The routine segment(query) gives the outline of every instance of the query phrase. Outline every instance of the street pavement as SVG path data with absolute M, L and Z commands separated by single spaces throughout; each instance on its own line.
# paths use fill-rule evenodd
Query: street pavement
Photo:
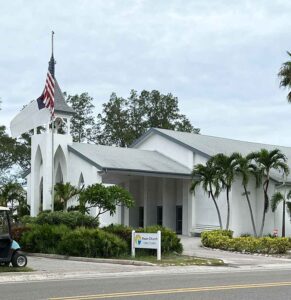
M 201 257 L 221 258 L 228 264 L 225 266 L 185 266 L 181 267 L 143 266 L 125 265 L 65 260 L 37 257 L 29 257 L 29 266 L 35 271 L 30 273 L 0 273 L 0 300 L 15 300 L 19 299 L 24 300 L 59 298 L 71 297 L 67 299 L 106 299 L 110 298 L 117 299 L 121 298 L 126 299 L 217 299 L 291 299 L 291 260 L 287 257 L 280 258 L 250 255 L 218 251 L 202 248 L 198 238 L 181 237 L 184 247 L 184 253 Z
M 12 283 L 6 283 L 0 284 L 0 300 L 33 300 L 52 299 L 56 300 L 107 299 L 203 299 L 208 300 L 212 299 L 219 300 L 237 299 L 241 300 L 245 299 L 249 300 L 256 299 L 290 299 L 291 289 L 290 270 L 265 270 L 263 271 L 254 271 L 230 273 L 205 273 L 195 274 L 191 273 L 181 274 L 155 274 L 141 275 L 133 274 L 125 277 L 121 276 L 109 278 L 97 278 L 69 279 L 42 281 L 35 281 Z

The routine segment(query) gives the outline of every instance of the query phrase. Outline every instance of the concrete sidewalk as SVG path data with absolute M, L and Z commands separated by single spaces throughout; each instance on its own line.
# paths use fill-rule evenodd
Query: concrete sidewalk
M 184 254 L 194 256 L 208 258 L 214 258 L 221 259 L 227 264 L 238 267 L 245 266 L 250 266 L 273 265 L 281 264 L 284 265 L 291 265 L 291 260 L 287 257 L 280 257 L 268 256 L 252 254 L 243 254 L 212 249 L 207 249 L 203 247 L 202 248 L 201 239 L 198 237 L 178 236 L 180 237 L 184 248 Z
M 32 268 L 35 272 L 25 273 L 0 273 L 0 285 L 11 282 L 45 281 L 50 280 L 72 280 L 88 278 L 112 278 L 150 276 L 154 276 L 165 275 L 170 276 L 178 274 L 195 274 L 237 272 L 247 272 L 255 270 L 259 271 L 278 270 L 291 270 L 291 259 L 251 255 L 228 252 L 212 250 L 201 247 L 200 238 L 186 237 L 181 237 L 184 248 L 184 254 L 207 258 L 215 258 L 222 259 L 228 265 L 224 266 L 149 266 L 124 265 L 105 263 L 77 261 L 28 256 L 28 267 Z

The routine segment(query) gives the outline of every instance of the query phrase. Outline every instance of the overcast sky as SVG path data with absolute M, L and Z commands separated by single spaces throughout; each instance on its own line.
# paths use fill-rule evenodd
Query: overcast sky
M 291 146 L 291 105 L 287 103 L 286 97 L 287 91 L 279 90 L 279 81 L 276 75 L 282 63 L 288 59 L 286 51 L 291 51 L 291 1 L 268 0 L 232 1 L 228 0 L 140 1 L 71 1 L 30 1 L 2 1 L 0 8 L 0 97 L 2 101 L 2 111 L 0 111 L 0 123 L 8 126 L 11 120 L 25 104 L 39 96 L 43 89 L 50 53 L 50 31 L 55 30 L 55 40 L 56 76 L 62 89 L 70 94 L 88 92 L 94 99 L 96 113 L 100 111 L 102 103 L 108 101 L 110 94 L 115 91 L 119 96 L 127 97 L 131 89 L 139 91 L 156 89 L 164 93 L 172 93 L 179 98 L 181 111 L 188 116 L 194 126 L 201 128 L 202 134 Z

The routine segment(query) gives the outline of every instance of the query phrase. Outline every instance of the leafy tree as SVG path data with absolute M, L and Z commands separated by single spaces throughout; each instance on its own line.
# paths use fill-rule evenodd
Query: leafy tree
M 94 107 L 93 103 L 93 98 L 87 93 L 83 93 L 79 95 L 77 94 L 73 96 L 69 95 L 68 97 L 65 93 L 67 103 L 74 109 L 75 113 L 72 118 L 71 123 L 71 132 L 74 142 L 82 142 L 90 140 L 94 124 L 94 120 L 93 111 Z
M 265 216 L 268 210 L 269 206 L 269 200 L 268 191 L 270 179 L 270 173 L 271 169 L 281 171 L 286 175 L 289 173 L 289 169 L 287 163 L 286 165 L 287 160 L 286 156 L 278 149 L 276 149 L 269 151 L 266 149 L 261 149 L 260 151 L 251 153 L 249 156 L 250 159 L 254 159 L 261 173 L 264 177 L 263 185 L 264 199 L 264 206 L 261 226 L 259 235 L 262 236 L 265 222 Z
M 192 180 L 191 191 L 194 192 L 199 185 L 202 185 L 203 190 L 207 193 L 208 193 L 208 196 L 212 199 L 216 209 L 220 227 L 222 230 L 223 226 L 222 225 L 221 214 L 216 200 L 220 193 L 219 180 L 216 168 L 215 168 L 212 160 L 208 160 L 206 164 L 207 165 L 199 164 L 195 165 L 192 172 Z
M 0 187 L 0 206 L 6 206 L 10 205 L 10 206 L 13 212 L 17 207 L 17 205 L 21 202 L 22 204 L 25 199 L 25 192 L 23 188 L 20 183 L 16 182 L 10 182 L 6 183 Z
M 57 208 L 63 207 L 63 211 L 67 211 L 67 204 L 69 200 L 76 196 L 80 194 L 81 190 L 73 186 L 68 182 L 66 183 L 57 183 L 54 188 L 55 192 L 54 197 L 55 195 L 55 199 L 54 200 Z
M 199 129 L 193 127 L 185 115 L 180 113 L 178 105 L 178 98 L 170 94 L 165 95 L 155 90 L 151 91 L 151 92 L 144 90 L 139 94 L 134 90 L 132 90 L 129 97 L 126 99 L 119 97 L 114 93 L 112 94 L 108 103 L 103 104 L 103 109 L 102 114 L 99 114 L 97 124 L 99 134 L 95 134 L 95 142 L 103 144 L 125 147 L 129 146 L 135 140 L 152 127 L 198 133 Z
M 134 201 L 130 193 L 126 190 L 118 186 L 111 186 L 107 187 L 101 184 L 94 184 L 89 186 L 81 192 L 79 199 L 80 203 L 80 208 L 83 213 L 88 212 L 90 208 L 97 208 L 97 212 L 96 219 L 98 219 L 101 214 L 108 212 L 113 216 L 116 212 L 116 206 L 123 206 L 128 208 L 134 206 Z
M 284 195 L 280 192 L 277 192 L 272 196 L 271 201 L 271 206 L 272 212 L 275 212 L 278 206 L 281 202 L 283 202 L 282 217 L 282 237 L 285 237 L 285 219 L 286 205 L 287 207 L 290 215 L 291 209 L 291 202 L 287 202 Z M 287 197 L 286 197 L 289 201 L 291 198 L 291 190 L 287 193 Z
M 253 162 L 252 164 L 252 158 L 249 158 L 249 156 L 244 157 L 240 154 L 236 154 L 236 166 L 235 170 L 238 175 L 241 175 L 242 179 L 242 183 L 244 191 L 244 194 L 246 198 L 250 214 L 253 230 L 254 236 L 257 237 L 256 225 L 255 224 L 254 216 L 249 196 L 250 192 L 247 189 L 248 184 L 251 177 L 254 177 L 256 180 L 256 184 L 257 188 L 260 185 L 261 181 L 261 175 L 257 167 Z
M 15 152 L 16 148 L 16 140 L 11 138 L 6 132 L 6 130 L 5 126 L 0 126 L 0 169 L 1 173 L 12 167 L 16 162 Z
M 230 201 L 229 196 L 234 179 L 236 166 L 237 162 L 236 157 L 237 159 L 237 154 L 235 153 L 229 156 L 225 155 L 226 154 L 219 153 L 211 158 L 213 165 L 213 166 L 217 171 L 217 173 L 218 179 L 221 184 L 222 189 L 226 190 L 227 209 L 227 213 L 226 230 L 230 229 L 229 228 L 230 218 Z
M 287 95 L 288 102 L 291 103 L 291 60 L 290 60 L 283 63 L 279 71 L 278 76 L 280 80 L 280 87 L 286 88 L 290 90 L 288 94 Z M 291 53 L 287 51 L 289 58 L 291 58 Z

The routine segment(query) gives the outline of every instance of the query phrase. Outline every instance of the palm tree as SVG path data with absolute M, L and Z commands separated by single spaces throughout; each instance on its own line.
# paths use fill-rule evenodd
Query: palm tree
M 291 202 L 287 202 L 286 199 L 287 198 L 289 201 L 291 198 L 291 189 L 288 193 L 286 198 L 285 197 L 281 192 L 277 192 L 272 196 L 271 201 L 271 206 L 272 212 L 275 212 L 280 202 L 283 202 L 283 206 L 282 223 L 282 237 L 285 237 L 285 220 L 286 204 L 289 212 L 290 214 L 291 210 Z
M 231 189 L 232 184 L 234 180 L 235 172 L 235 168 L 237 163 L 236 160 L 236 154 L 233 154 L 229 156 L 225 155 L 226 154 L 219 153 L 211 158 L 213 164 L 217 171 L 218 179 L 220 181 L 222 189 L 226 189 L 227 211 L 227 216 L 226 227 L 227 231 L 229 229 L 230 217 L 230 201 L 229 196 Z
M 63 204 L 64 210 L 65 211 L 67 211 L 67 204 L 70 199 L 79 194 L 80 194 L 81 190 L 73 186 L 68 182 L 66 183 L 57 183 L 54 188 L 55 190 L 55 201 L 56 201 Z
M 256 181 L 256 186 L 258 187 L 261 181 L 261 177 L 256 165 L 252 163 L 252 159 L 249 158 L 249 156 L 243 157 L 240 153 L 235 153 L 237 165 L 236 163 L 236 173 L 242 177 L 242 183 L 244 190 L 244 194 L 246 198 L 250 214 L 253 230 L 254 236 L 257 237 L 256 225 L 255 224 L 253 212 L 251 204 L 249 197 L 249 193 L 247 189 L 248 184 L 251 177 L 255 177 Z
M 280 79 L 280 87 L 286 88 L 290 89 L 290 91 L 287 95 L 288 102 L 291 103 L 291 60 L 289 61 L 285 61 L 287 62 L 283 63 L 279 71 L 278 76 Z M 291 53 L 287 51 L 287 53 L 291 58 Z
M 222 223 L 220 211 L 217 203 L 216 198 L 218 197 L 220 190 L 219 185 L 216 168 L 214 166 L 212 160 L 210 160 L 205 164 L 207 165 L 199 164 L 195 165 L 192 172 L 192 180 L 191 191 L 195 193 L 195 190 L 198 185 L 202 185 L 203 190 L 208 193 L 209 197 L 211 197 L 215 206 L 217 213 L 220 227 L 222 230 Z
M 264 177 L 263 187 L 264 197 L 264 206 L 261 226 L 259 235 L 262 236 L 265 222 L 265 215 L 268 210 L 269 206 L 269 202 L 268 191 L 270 179 L 270 172 L 272 169 L 277 170 L 280 172 L 282 171 L 286 176 L 289 172 L 289 169 L 286 163 L 287 159 L 285 155 L 278 149 L 276 149 L 269 151 L 266 149 L 261 149 L 260 151 L 251 153 L 249 156 L 250 159 L 254 159 L 261 173 Z

